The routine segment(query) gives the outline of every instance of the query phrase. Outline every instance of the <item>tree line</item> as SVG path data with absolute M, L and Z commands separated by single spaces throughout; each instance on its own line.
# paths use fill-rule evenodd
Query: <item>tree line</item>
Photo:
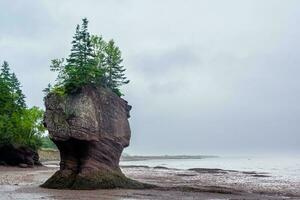
M 44 128 L 42 124 L 43 111 L 37 107 L 27 108 L 25 101 L 25 97 L 21 89 L 21 85 L 15 74 L 10 71 L 9 65 L 5 60 L 1 67 L 0 80 L 0 145 L 15 144 L 28 146 L 33 149 L 37 149 L 42 146 L 42 133 L 44 132 Z
M 122 95 L 119 87 L 130 82 L 125 76 L 125 69 L 122 64 L 123 60 L 119 47 L 115 44 L 114 40 L 105 41 L 102 36 L 92 35 L 88 32 L 88 20 L 84 18 L 81 25 L 77 25 L 75 33 L 73 37 L 71 52 L 68 58 L 54 59 L 51 64 L 50 69 L 59 73 L 54 87 L 49 86 L 44 90 L 46 93 L 51 92 L 56 92 L 61 94 L 77 92 L 83 85 L 97 85 L 111 90 L 121 97 Z

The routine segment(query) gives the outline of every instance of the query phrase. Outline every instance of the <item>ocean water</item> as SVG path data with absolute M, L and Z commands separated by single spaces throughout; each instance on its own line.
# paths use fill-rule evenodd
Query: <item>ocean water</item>
M 262 173 L 267 173 L 276 178 L 300 182 L 300 156 L 221 156 L 219 157 L 208 158 L 200 159 L 159 159 L 153 160 L 131 161 L 123 161 L 119 164 L 124 165 L 145 165 L 150 167 L 161 166 L 169 168 L 183 169 L 198 168 L 217 168 L 225 170 L 251 171 Z

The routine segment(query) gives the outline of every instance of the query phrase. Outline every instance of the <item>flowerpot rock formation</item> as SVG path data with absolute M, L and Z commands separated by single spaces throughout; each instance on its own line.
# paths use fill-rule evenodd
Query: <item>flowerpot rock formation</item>
M 102 87 L 86 86 L 75 94 L 61 95 L 54 93 L 49 93 L 45 98 L 45 102 L 46 110 L 44 118 L 45 127 L 48 129 L 50 138 L 57 146 L 60 152 L 61 161 L 60 162 L 60 169 L 42 185 L 42 187 L 60 189 L 99 189 L 120 188 L 141 189 L 151 187 L 151 185 L 146 184 L 127 178 L 122 172 L 119 166 L 119 160 L 123 149 L 129 145 L 131 133 L 128 120 L 131 107 L 125 100 L 121 98 L 111 91 Z

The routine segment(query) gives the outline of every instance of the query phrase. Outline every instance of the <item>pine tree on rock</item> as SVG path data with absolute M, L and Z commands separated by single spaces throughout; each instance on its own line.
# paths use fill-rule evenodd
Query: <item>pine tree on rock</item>
M 77 88 L 85 84 L 90 80 L 95 78 L 93 73 L 95 66 L 95 61 L 89 33 L 88 32 L 88 22 L 86 18 L 84 18 L 81 27 L 77 25 L 75 34 L 73 38 L 72 45 L 71 53 L 67 60 L 67 64 L 65 67 L 67 78 L 65 84 L 67 90 L 72 90 L 73 88 Z
M 103 40 L 102 36 L 92 35 L 91 38 L 91 42 L 93 51 L 93 55 L 95 59 L 96 66 L 99 68 L 104 68 L 105 53 L 104 52 L 107 45 L 107 43 Z
M 92 35 L 91 37 L 91 41 L 93 52 L 94 59 L 95 63 L 95 71 L 94 69 L 95 74 L 95 78 L 94 82 L 95 84 L 103 86 L 104 85 L 106 81 L 105 76 L 105 51 L 104 53 L 107 43 L 103 40 L 102 36 Z
M 128 84 L 129 82 L 125 76 L 125 69 L 123 65 L 120 64 L 124 61 L 123 60 L 121 56 L 121 52 L 120 49 L 116 46 L 113 40 L 110 40 L 107 45 L 105 49 L 105 53 L 106 57 L 105 56 L 106 72 L 106 86 L 116 92 L 121 85 Z
M 65 59 L 53 59 L 50 67 L 51 71 L 58 71 L 58 76 L 57 81 L 53 88 L 48 88 L 49 92 L 53 91 L 59 94 L 73 93 L 79 90 L 83 86 L 88 84 L 101 86 L 110 89 L 118 95 L 122 96 L 119 87 L 130 82 L 125 76 L 125 68 L 121 64 L 123 60 L 121 56 L 121 51 L 115 44 L 113 40 L 105 42 L 101 36 L 94 35 L 90 36 L 88 29 L 88 20 L 84 18 L 81 25 L 77 25 L 75 33 L 73 37 L 71 52 L 65 63 Z

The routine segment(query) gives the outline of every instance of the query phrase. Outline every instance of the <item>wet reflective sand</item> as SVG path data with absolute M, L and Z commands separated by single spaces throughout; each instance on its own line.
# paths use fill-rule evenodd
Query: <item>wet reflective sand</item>
M 162 186 L 160 190 L 125 190 L 121 189 L 109 190 L 91 190 L 87 191 L 59 190 L 43 189 L 38 186 L 54 173 L 57 168 L 53 167 L 41 167 L 29 169 L 25 169 L 8 167 L 0 167 L 0 199 L 80 199 L 151 199 L 300 199 L 300 183 L 290 181 L 278 180 L 267 174 L 260 174 L 252 172 L 227 171 L 216 169 L 200 169 L 186 170 L 168 169 L 159 167 L 155 168 L 131 166 L 124 166 L 122 169 L 126 175 L 137 180 Z

